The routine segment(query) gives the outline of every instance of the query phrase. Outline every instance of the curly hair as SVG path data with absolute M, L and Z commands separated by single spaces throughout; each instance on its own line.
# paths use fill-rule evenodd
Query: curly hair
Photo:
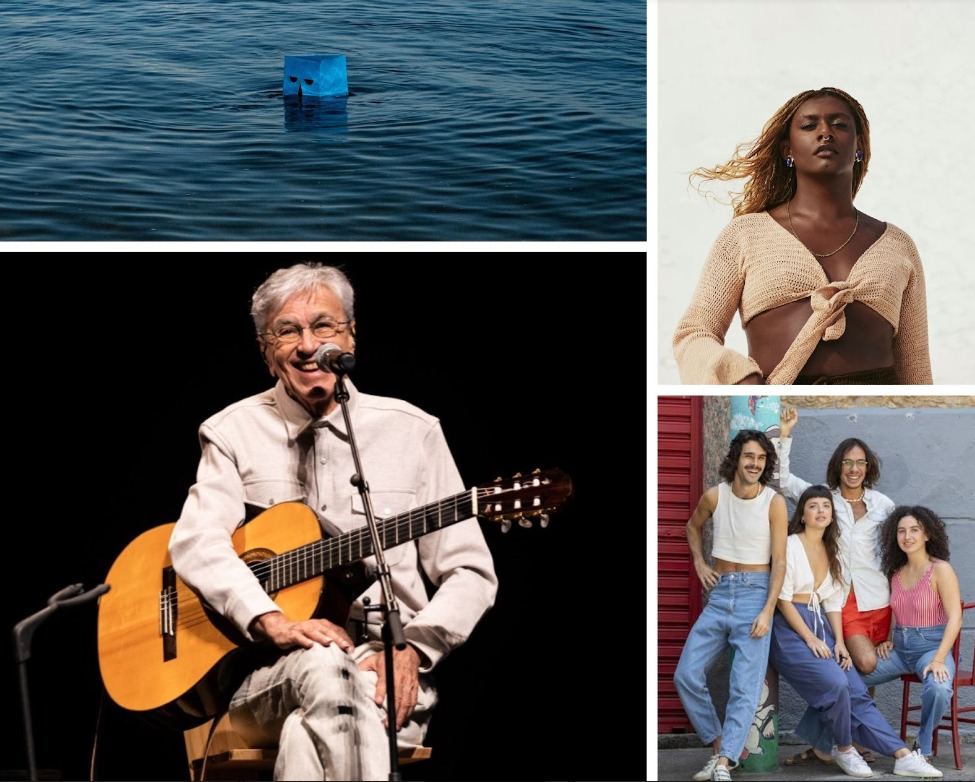
M 766 123 L 761 134 L 755 141 L 739 144 L 730 160 L 713 168 L 699 167 L 690 174 L 689 180 L 722 181 L 747 179 L 742 192 L 733 194 L 731 201 L 735 216 L 761 212 L 790 200 L 795 194 L 797 184 L 794 167 L 787 167 L 780 151 L 781 142 L 788 140 L 790 124 L 798 108 L 809 99 L 828 96 L 840 99 L 848 105 L 854 118 L 857 135 L 862 143 L 863 159 L 854 169 L 851 194 L 855 197 L 866 174 L 870 157 L 869 123 L 861 104 L 843 90 L 833 87 L 823 87 L 817 90 L 806 90 L 789 99 Z
M 764 486 L 768 484 L 774 475 L 777 463 L 777 455 L 773 444 L 766 434 L 758 430 L 741 430 L 732 440 L 727 454 L 719 467 L 719 476 L 727 482 L 731 484 L 735 475 L 744 445 L 748 442 L 753 441 L 757 442 L 766 453 L 766 465 L 759 479 L 760 483 Z
M 796 534 L 803 531 L 805 525 L 803 519 L 806 502 L 817 498 L 830 500 L 831 506 L 831 522 L 824 531 L 823 540 L 828 555 L 829 571 L 835 581 L 842 584 L 844 580 L 842 576 L 842 567 L 839 556 L 839 540 L 841 533 L 835 515 L 835 508 L 832 507 L 833 499 L 832 493 L 828 487 L 821 485 L 812 485 L 807 488 L 798 499 L 795 510 L 789 524 L 787 531 L 789 535 Z
M 898 524 L 903 518 L 910 516 L 916 519 L 928 537 L 925 547 L 927 553 L 931 558 L 946 561 L 950 559 L 949 543 L 945 523 L 930 509 L 923 506 L 897 506 L 883 523 L 880 532 L 881 568 L 889 580 L 898 569 L 907 564 L 907 556 L 898 544 L 897 535 Z
M 834 489 L 839 486 L 842 468 L 842 462 L 845 456 L 852 448 L 857 447 L 862 448 L 868 462 L 863 482 L 863 486 L 870 489 L 880 480 L 881 459 L 861 440 L 855 437 L 845 439 L 835 449 L 827 465 L 826 476 L 826 482 L 829 487 Z

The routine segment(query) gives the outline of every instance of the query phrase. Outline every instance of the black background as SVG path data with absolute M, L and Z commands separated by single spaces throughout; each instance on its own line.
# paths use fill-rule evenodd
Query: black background
M 387 254 L 383 260 L 352 253 L 264 253 L 184 255 L 157 253 L 30 254 L 5 284 L 8 301 L 7 370 L 7 595 L 1 603 L 6 628 L 45 606 L 48 597 L 69 584 L 100 584 L 123 547 L 145 529 L 176 520 L 198 466 L 197 425 L 214 411 L 272 384 L 255 343 L 248 301 L 254 289 L 274 268 L 311 258 L 343 266 L 356 289 L 357 359 L 352 381 L 365 392 L 404 398 L 438 417 L 468 487 L 536 468 L 561 468 L 573 478 L 575 495 L 546 528 L 501 530 L 481 522 L 501 581 L 496 605 L 464 645 L 436 669 L 441 699 L 428 735 L 434 758 L 402 769 L 405 779 L 645 779 L 646 769 L 645 675 L 646 385 L 646 254 L 595 254 Z M 38 767 L 71 779 L 88 779 L 93 739 L 99 735 L 95 779 L 187 779 L 182 735 L 152 726 L 108 703 L 100 710 L 95 604 L 55 611 L 36 631 L 26 667 Z M 7 643 L 2 681 L 7 730 L 3 731 L 3 768 L 27 769 L 17 664 Z

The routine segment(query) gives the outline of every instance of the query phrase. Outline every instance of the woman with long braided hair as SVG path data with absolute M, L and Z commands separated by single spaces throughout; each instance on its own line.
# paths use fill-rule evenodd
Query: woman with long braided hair
M 690 179 L 717 181 L 746 180 L 743 190 L 732 198 L 734 217 L 713 244 L 692 301 L 676 327 L 673 344 L 682 382 L 698 384 L 932 384 L 928 346 L 924 272 L 915 244 L 905 231 L 861 212 L 852 204 L 871 162 L 869 124 L 860 102 L 836 87 L 800 92 L 777 110 L 753 144 L 740 144 L 731 160 L 711 168 L 697 168 Z M 749 345 L 747 357 L 724 346 L 724 338 L 737 310 Z

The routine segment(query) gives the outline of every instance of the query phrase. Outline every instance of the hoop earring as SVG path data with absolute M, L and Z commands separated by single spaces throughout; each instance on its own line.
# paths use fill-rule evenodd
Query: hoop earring
M 792 166 L 793 168 L 793 159 L 791 156 L 787 156 L 785 162 L 786 166 L 791 168 Z

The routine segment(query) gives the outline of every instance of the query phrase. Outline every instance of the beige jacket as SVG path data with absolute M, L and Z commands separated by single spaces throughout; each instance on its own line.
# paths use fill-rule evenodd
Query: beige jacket
M 280 382 L 273 389 L 233 404 L 207 420 L 199 429 L 202 452 L 196 482 L 190 490 L 170 542 L 171 559 L 178 575 L 220 614 L 227 617 L 248 639 L 250 623 L 259 615 L 279 609 L 232 547 L 231 535 L 244 520 L 245 504 L 260 509 L 285 501 L 303 501 L 316 512 L 324 532 L 334 535 L 367 525 L 359 492 L 349 481 L 355 470 L 341 408 L 316 421 L 288 395 Z M 494 601 L 498 584 L 492 559 L 477 520 L 468 519 L 385 551 L 407 641 L 423 652 L 429 660 L 428 672 L 451 650 L 463 643 Z M 359 393 L 348 381 L 350 413 L 376 517 L 389 516 L 440 500 L 465 490 L 437 419 L 403 401 Z M 368 595 L 375 606 L 382 602 L 381 586 L 376 582 L 353 604 L 352 615 L 361 618 L 361 598 Z M 438 587 L 432 599 L 428 598 L 421 571 Z M 368 621 L 381 622 L 374 614 Z

